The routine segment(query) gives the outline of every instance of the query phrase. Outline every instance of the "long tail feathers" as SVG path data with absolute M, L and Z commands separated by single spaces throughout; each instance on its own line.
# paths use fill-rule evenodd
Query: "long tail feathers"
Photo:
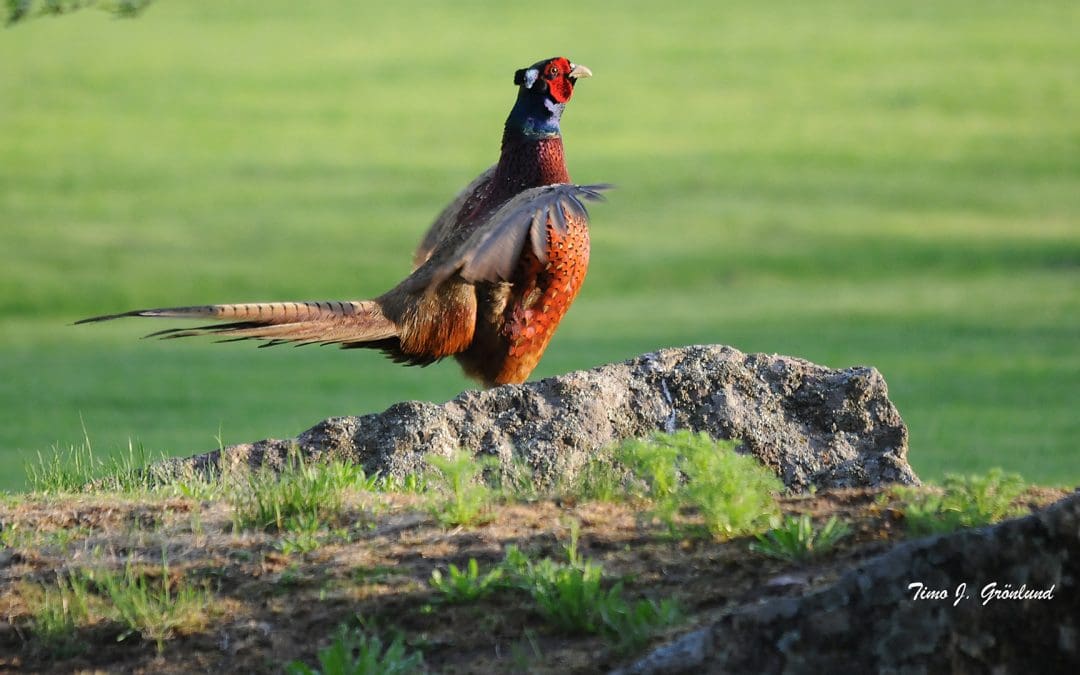
M 261 347 L 290 342 L 301 344 L 340 344 L 344 346 L 360 346 L 364 343 L 381 341 L 399 336 L 398 327 L 382 313 L 382 309 L 376 301 L 331 301 L 327 302 L 289 302 L 212 305 L 138 310 L 83 319 L 74 323 L 79 324 L 110 320 L 130 316 L 218 320 L 226 323 L 190 328 L 171 328 L 155 332 L 146 336 L 166 339 L 197 336 L 214 336 L 222 338 L 223 342 L 252 339 L 269 340 Z

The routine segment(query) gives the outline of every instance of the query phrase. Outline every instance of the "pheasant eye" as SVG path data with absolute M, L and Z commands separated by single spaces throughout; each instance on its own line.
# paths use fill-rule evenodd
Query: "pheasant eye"
M 549 77 L 553 78 L 557 76 L 558 76 L 559 72 L 558 68 L 553 66 L 549 70 Z

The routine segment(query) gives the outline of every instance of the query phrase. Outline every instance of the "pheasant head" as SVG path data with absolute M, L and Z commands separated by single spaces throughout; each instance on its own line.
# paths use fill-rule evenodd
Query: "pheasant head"
M 507 120 L 507 132 L 521 135 L 527 138 L 546 138 L 560 135 L 559 124 L 563 110 L 573 94 L 575 84 L 579 79 L 592 76 L 591 71 L 585 66 L 573 63 L 563 56 L 541 61 L 515 72 L 514 83 L 519 86 L 518 98 Z

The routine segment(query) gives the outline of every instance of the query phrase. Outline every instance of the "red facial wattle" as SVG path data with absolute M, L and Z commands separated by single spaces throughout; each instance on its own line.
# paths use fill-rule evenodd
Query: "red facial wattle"
M 546 64 L 542 75 L 548 84 L 549 95 L 557 103 L 563 104 L 570 100 L 573 93 L 573 84 L 569 77 L 572 66 L 569 60 L 561 57 L 552 60 Z
M 564 104 L 571 98 L 573 91 L 573 87 L 568 78 L 564 76 L 560 76 L 549 82 L 549 93 L 552 99 L 557 103 Z

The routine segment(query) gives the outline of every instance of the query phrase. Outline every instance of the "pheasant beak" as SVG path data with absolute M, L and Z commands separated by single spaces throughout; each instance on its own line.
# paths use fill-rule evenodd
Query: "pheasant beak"
M 592 76 L 592 71 L 587 67 L 583 65 L 571 63 L 571 69 L 568 75 L 569 78 L 574 79 L 587 78 Z

